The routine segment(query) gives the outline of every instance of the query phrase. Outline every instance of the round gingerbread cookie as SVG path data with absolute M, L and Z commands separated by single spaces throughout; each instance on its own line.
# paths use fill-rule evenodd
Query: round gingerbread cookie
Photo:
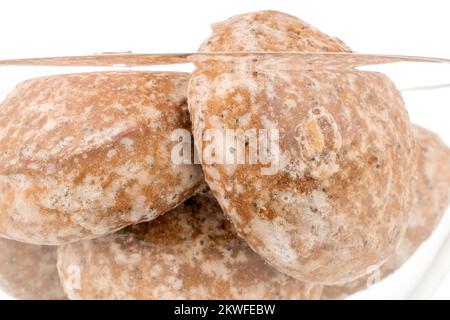
M 417 182 L 414 197 L 412 212 L 407 231 L 394 255 L 387 260 L 388 261 L 377 269 L 373 270 L 371 275 L 362 278 L 346 284 L 338 286 L 324 286 L 323 299 L 342 299 L 358 291 L 362 290 L 373 283 L 386 277 L 394 272 L 404 264 L 424 241 L 429 237 L 445 212 L 450 200 L 450 149 L 438 136 L 430 131 L 415 125 L 413 128 L 417 144 L 418 155 Z
M 60 284 L 56 264 L 57 260 L 56 247 L 32 245 L 5 239 L 0 239 L 0 290 L 18 299 L 46 300 L 65 299 L 65 294 Z
M 174 144 L 170 137 L 174 129 L 190 129 L 190 124 L 186 100 L 186 88 L 189 75 L 184 73 L 153 72 L 95 72 L 77 74 L 57 75 L 33 79 L 21 83 L 9 94 L 0 108 L 0 235 L 8 238 L 36 244 L 58 244 L 105 235 L 131 224 L 150 220 L 169 210 L 194 194 L 204 179 L 199 165 L 175 164 L 171 158 L 171 150 Z
M 231 226 L 223 215 L 217 203 L 209 193 L 201 193 L 160 218 L 150 222 L 129 227 L 113 235 L 102 238 L 60 246 L 58 253 L 58 268 L 65 291 L 71 299 L 319 299 L 321 291 L 321 286 L 306 284 L 280 273 L 268 265 L 235 235 Z
M 190 80 L 188 96 L 194 135 L 207 182 L 225 213 L 232 221 L 241 237 L 261 256 L 280 271 L 303 281 L 325 284 L 345 283 L 365 275 L 369 266 L 381 264 L 392 254 L 405 233 L 412 203 L 412 194 L 415 148 L 410 121 L 401 96 L 393 83 L 382 74 L 356 70 L 331 64 L 317 58 L 311 65 L 299 54 L 239 54 L 217 55 L 200 54 L 192 58 L 197 68 Z M 241 136 L 231 147 L 227 143 L 227 131 Z M 232 160 L 243 150 L 249 154 L 245 162 Z M 220 51 L 229 50 L 224 39 L 214 50 Z M 273 19 L 282 20 L 282 14 L 277 13 L 273 18 L 265 17 L 268 24 L 273 24 Z M 211 141 L 218 141 L 226 146 L 211 147 Z M 304 52 L 318 50 L 315 46 L 303 47 Z M 299 43 L 308 43 L 309 37 L 299 38 Z M 341 44 L 328 37 L 330 44 Z M 273 133 L 273 139 L 263 139 L 269 134 Z M 234 34 L 231 28 L 228 33 L 222 30 L 223 34 Z M 257 157 L 250 153 L 258 149 Z

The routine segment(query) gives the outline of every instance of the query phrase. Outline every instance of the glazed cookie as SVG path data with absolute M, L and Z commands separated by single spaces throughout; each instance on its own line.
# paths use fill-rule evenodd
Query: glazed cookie
M 234 16 L 222 22 L 213 24 L 212 27 L 213 31 L 211 36 L 202 43 L 199 51 L 204 52 L 255 52 L 264 51 L 269 52 L 273 51 L 278 52 L 352 52 L 343 42 L 336 38 L 328 36 L 317 29 L 298 18 L 281 12 L 273 11 L 258 11 Z
M 324 57 L 315 59 L 313 64 L 306 63 L 303 57 L 293 54 L 247 54 L 212 55 L 201 54 L 192 58 L 197 68 L 190 80 L 188 96 L 195 141 L 202 159 L 206 180 L 225 213 L 232 221 L 241 237 L 261 256 L 280 271 L 303 281 L 325 284 L 336 284 L 351 281 L 367 273 L 370 266 L 381 264 L 393 253 L 406 230 L 412 202 L 413 169 L 415 165 L 414 141 L 410 122 L 401 96 L 391 81 L 382 74 L 333 66 Z M 229 50 L 227 40 L 215 45 L 216 37 L 213 31 L 213 36 L 204 43 L 218 51 Z M 297 36 L 303 51 L 315 51 L 317 46 L 306 47 L 316 38 Z M 227 131 L 241 136 L 228 145 Z M 271 18 L 257 24 L 280 26 Z M 243 151 L 248 154 L 245 161 L 234 161 Z M 326 37 L 330 47 L 342 44 Z M 211 141 L 218 141 L 226 146 L 211 147 Z M 282 20 L 283 14 L 276 14 L 275 20 Z M 259 32 L 254 36 L 259 44 Z M 272 43 L 278 43 L 276 35 Z M 261 46 L 252 50 L 267 48 Z
M 58 244 L 105 235 L 131 224 L 154 219 L 194 194 L 202 183 L 203 178 L 200 166 L 186 164 L 178 165 L 171 162 L 171 131 L 181 128 L 190 128 L 186 99 L 186 88 L 189 75 L 184 73 L 116 72 L 98 72 L 51 76 L 29 80 L 18 85 L 3 102 L 0 111 L 0 235 L 8 238 L 36 244 Z
M 65 290 L 71 299 L 319 299 L 321 291 L 321 286 L 306 284 L 282 274 L 269 266 L 235 235 L 231 226 L 223 215 L 217 203 L 209 193 L 201 193 L 163 216 L 151 222 L 132 226 L 110 236 L 61 246 L 58 250 L 58 269 Z
M 378 270 L 374 270 L 373 274 L 344 285 L 338 286 L 325 286 L 324 291 L 323 298 L 328 299 L 341 299 L 347 296 L 365 288 L 373 282 L 389 275 L 401 267 L 416 250 L 429 236 L 433 231 L 444 213 L 449 203 L 450 197 L 450 150 L 440 138 L 435 134 L 418 126 L 413 127 L 418 147 L 418 163 L 417 174 L 418 178 L 413 207 L 408 229 L 406 234 L 395 254 L 390 258 Z
M 56 264 L 57 260 L 56 251 L 56 247 L 31 245 L 5 239 L 0 239 L 0 289 L 12 296 L 18 299 L 29 299 L 44 300 L 65 299 L 65 294 L 60 284 Z
M 424 128 L 415 125 L 413 128 L 418 147 L 418 165 L 417 174 L 418 178 L 413 209 L 413 213 L 409 222 L 409 229 L 407 235 L 410 247 L 417 248 L 423 241 L 427 239 L 440 220 L 448 205 L 450 200 L 450 149 L 441 139 L 438 135 Z

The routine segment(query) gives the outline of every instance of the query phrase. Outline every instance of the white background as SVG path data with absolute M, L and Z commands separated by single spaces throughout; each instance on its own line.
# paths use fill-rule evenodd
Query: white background
M 327 1 L 323 0 L 301 1 L 232 1 L 130 1 L 18 1 L 0 1 L 0 59 L 45 56 L 76 55 L 106 52 L 131 51 L 135 53 L 194 52 L 209 33 L 209 23 L 220 21 L 234 14 L 266 9 L 280 10 L 299 17 L 329 34 L 340 38 L 355 51 L 362 53 L 377 53 L 432 56 L 450 58 L 450 37 L 449 1 L 389 1 L 385 0 L 371 1 Z M 368 292 L 362 294 L 360 298 L 402 298 L 426 265 L 425 261 L 437 250 L 439 243 L 450 228 L 448 213 L 438 232 L 419 251 L 417 255 L 399 272 Z M 436 103 L 430 103 L 429 95 L 411 94 L 406 100 L 412 120 L 437 132 L 450 144 L 450 131 L 447 124 L 450 113 L 450 94 L 437 91 L 443 97 Z M 434 298 L 450 299 L 450 277 L 446 278 Z M 418 71 L 407 77 L 417 79 L 426 76 Z

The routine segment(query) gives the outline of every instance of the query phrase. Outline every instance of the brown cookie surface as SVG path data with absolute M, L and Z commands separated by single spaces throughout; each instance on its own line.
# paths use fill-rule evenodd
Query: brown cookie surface
M 450 200 L 450 148 L 441 140 L 439 136 L 428 130 L 415 125 L 413 128 L 417 144 L 418 159 L 417 176 L 418 177 L 414 196 L 412 212 L 407 231 L 394 255 L 387 260 L 382 266 L 371 275 L 341 286 L 324 286 L 323 299 L 341 299 L 346 297 L 351 294 L 364 289 L 374 281 L 384 278 L 394 272 L 404 264 L 424 241 L 429 237 L 445 212 Z
M 248 13 L 234 16 L 224 21 L 212 25 L 213 32 L 211 36 L 207 38 L 198 50 L 202 52 L 237 52 L 241 51 L 248 52 L 272 51 L 277 52 L 352 52 L 343 42 L 336 38 L 329 36 L 298 18 L 281 12 L 268 10 Z
M 0 112 L 0 177 L 0 236 L 37 244 L 57 244 L 104 235 L 131 224 L 152 219 L 169 210 L 192 195 L 202 183 L 203 178 L 200 166 L 174 164 L 171 160 L 171 131 L 181 128 L 188 129 L 190 125 L 186 102 L 186 86 L 189 75 L 184 73 L 144 72 L 97 72 L 51 76 L 29 80 L 20 84 L 12 91 L 1 105 Z
M 156 220 L 126 228 L 118 233 L 106 237 L 60 246 L 58 254 L 58 268 L 64 287 L 70 299 L 308 299 L 316 299 L 320 297 L 321 287 L 303 283 L 282 274 L 266 264 L 241 240 L 235 235 L 233 229 L 222 213 L 215 199 L 209 194 L 199 194 Z

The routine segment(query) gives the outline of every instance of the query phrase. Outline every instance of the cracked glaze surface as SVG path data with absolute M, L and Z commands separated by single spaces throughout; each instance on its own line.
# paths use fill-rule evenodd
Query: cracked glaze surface
M 302 280 L 326 284 L 342 283 L 353 280 L 367 273 L 369 267 L 380 264 L 392 254 L 406 230 L 412 201 L 412 169 L 415 165 L 414 143 L 410 122 L 400 94 L 391 81 L 382 74 L 337 67 L 316 60 L 312 67 L 294 55 L 251 55 L 241 56 L 194 57 L 197 68 L 190 80 L 188 96 L 195 141 L 201 141 L 206 129 L 279 129 L 279 164 L 275 175 L 263 175 L 260 170 L 263 165 L 243 165 L 203 164 L 206 180 L 224 211 L 234 224 L 237 231 L 257 253 L 280 271 Z M 217 29 L 223 36 L 217 46 L 206 41 L 206 45 L 218 51 L 229 50 L 227 45 L 236 42 L 233 26 L 226 22 L 215 26 L 210 42 L 215 42 Z M 304 52 L 317 50 L 316 46 L 302 46 L 309 42 L 300 35 L 299 41 Z M 269 50 L 278 51 L 277 34 L 274 31 L 275 45 Z M 277 12 L 273 17 L 276 21 L 285 19 Z M 290 21 L 301 29 L 303 21 Z M 264 45 L 250 50 L 267 50 Z M 330 46 L 340 44 L 329 38 Z M 255 41 L 260 41 L 258 33 Z
M 320 297 L 321 287 L 303 283 L 278 272 L 269 266 L 235 235 L 231 225 L 226 219 L 214 198 L 208 193 L 202 193 L 190 199 L 175 209 L 154 221 L 129 227 L 113 235 L 107 237 L 61 246 L 58 252 L 58 268 L 66 291 L 71 299 L 260 299 L 316 299 Z
M 119 72 L 99 72 L 78 74 L 58 75 L 32 79 L 19 84 L 8 96 L 0 107 L 0 219 L 0 234 L 5 237 L 37 244 L 58 244 L 108 234 L 130 224 L 153 219 L 175 206 L 192 195 L 201 184 L 203 178 L 200 166 L 172 164 L 170 157 L 172 145 L 170 134 L 174 129 L 190 127 L 186 101 L 186 86 L 189 75 L 181 73 Z

